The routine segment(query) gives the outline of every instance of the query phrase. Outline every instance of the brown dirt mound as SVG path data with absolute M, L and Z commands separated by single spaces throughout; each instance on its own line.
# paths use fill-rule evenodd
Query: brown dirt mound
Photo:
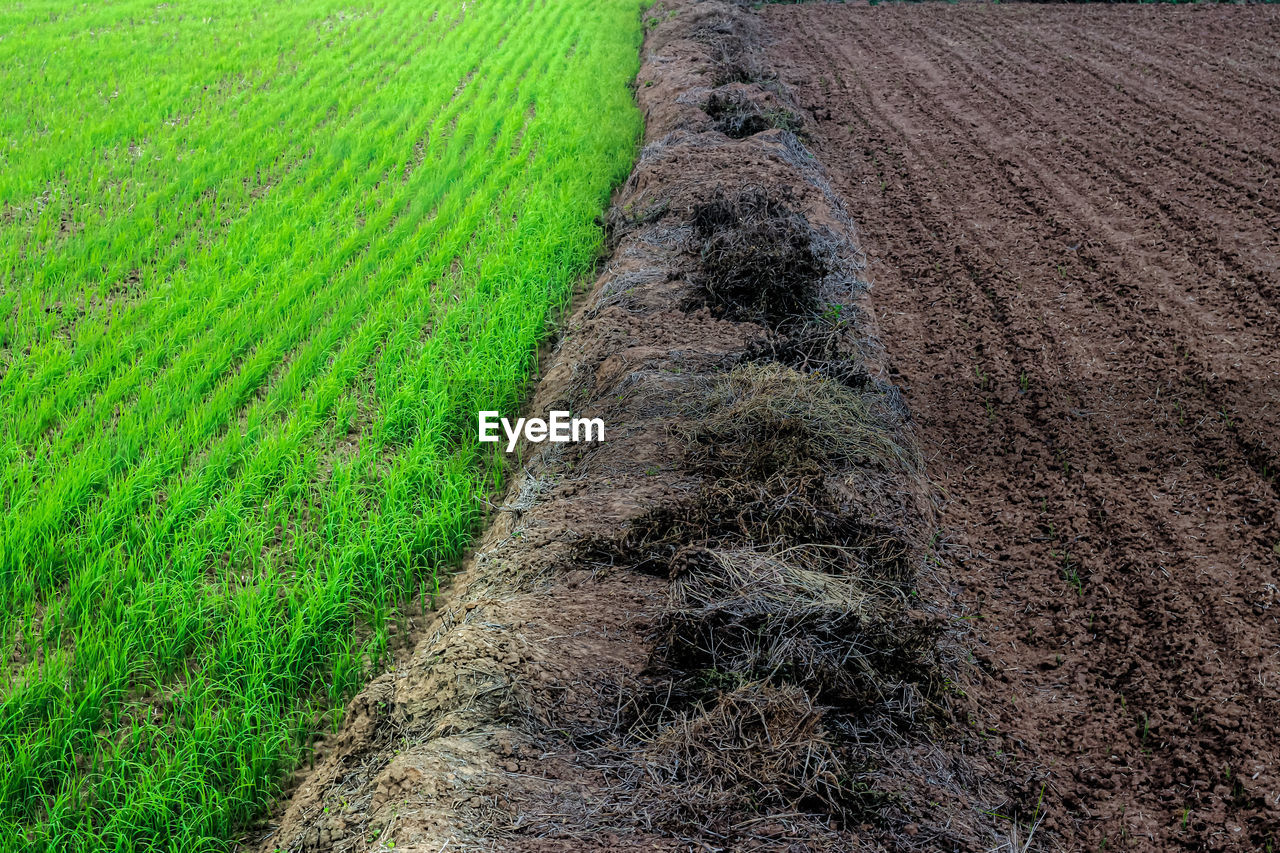
M 933 502 L 923 482 L 905 415 L 892 386 L 870 378 L 877 358 L 860 305 L 862 262 L 848 215 L 799 139 L 786 127 L 725 126 L 724 102 L 795 112 L 756 49 L 758 21 L 750 12 L 717 1 L 653 7 L 637 93 L 648 120 L 645 149 L 609 216 L 613 258 L 562 336 L 529 409 L 569 409 L 607 423 L 605 445 L 526 445 L 523 465 L 446 606 L 412 652 L 350 703 L 344 723 L 259 844 L 262 850 L 672 850 L 701 849 L 840 850 L 983 849 L 997 840 L 989 810 L 1006 806 L 1000 791 L 986 791 L 957 737 L 966 702 L 954 687 L 961 667 L 930 573 Z
M 871 299 L 890 363 L 919 427 L 926 463 L 949 497 L 942 511 L 946 576 L 974 633 L 984 677 L 965 687 L 977 703 L 972 725 L 1004 759 L 1034 810 L 1014 817 L 1043 819 L 1035 845 L 1052 850 L 1274 850 L 1280 842 L 1280 509 L 1276 478 L 1280 465 L 1280 143 L 1280 7 L 839 6 L 815 5 L 764 10 L 769 60 L 801 105 L 815 153 L 858 218 L 874 281 Z

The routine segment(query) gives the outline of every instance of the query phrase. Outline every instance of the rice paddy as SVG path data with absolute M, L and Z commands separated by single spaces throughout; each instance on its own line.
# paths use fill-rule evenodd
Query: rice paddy
M 640 36 L 639 4 L 609 0 L 422 0 L 82 4 L 44 0 L 0 8 L 0 667 L 0 850 L 224 850 L 270 800 L 347 697 L 386 661 L 389 632 L 412 600 L 428 601 L 483 516 L 484 500 L 502 477 L 499 457 L 474 439 L 477 410 L 514 412 L 550 324 L 601 248 L 598 218 L 633 157 L 641 123 L 628 89 Z

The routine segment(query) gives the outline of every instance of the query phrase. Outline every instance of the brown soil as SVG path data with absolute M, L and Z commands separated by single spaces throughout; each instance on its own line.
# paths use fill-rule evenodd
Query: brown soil
M 1280 468 L 1280 136 L 1280 7 L 842 6 L 766 7 L 769 58 L 808 116 L 811 146 L 860 225 L 890 377 L 902 385 L 933 477 L 947 495 L 940 521 L 949 545 L 945 569 L 960 613 L 973 624 L 983 676 L 968 688 L 980 712 L 972 723 L 1010 762 L 1003 772 L 1044 780 L 1038 848 L 1070 850 L 1272 850 L 1280 843 L 1280 537 L 1276 475 Z

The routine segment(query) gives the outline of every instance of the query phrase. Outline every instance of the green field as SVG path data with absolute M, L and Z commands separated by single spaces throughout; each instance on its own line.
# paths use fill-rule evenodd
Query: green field
M 409 602 L 429 594 L 476 529 L 501 466 L 474 438 L 477 409 L 514 410 L 550 324 L 601 248 L 597 218 L 634 155 L 641 123 L 627 85 L 636 68 L 641 24 L 636 0 L 402 0 L 71 3 L 40 0 L 0 8 L 0 551 L 0 842 L 5 850 L 223 850 L 268 803 L 319 728 L 386 658 L 388 627 Z

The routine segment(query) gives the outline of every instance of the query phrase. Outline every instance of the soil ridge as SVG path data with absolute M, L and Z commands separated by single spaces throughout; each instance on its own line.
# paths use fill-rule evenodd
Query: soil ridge
M 539 416 L 553 409 L 605 420 L 608 440 L 601 445 L 525 444 L 522 466 L 444 606 L 409 658 L 370 684 L 346 709 L 346 722 L 295 792 L 262 850 L 712 850 L 987 849 L 997 840 L 990 810 L 1009 807 L 959 745 L 956 718 L 966 714 L 954 628 L 931 575 L 934 504 L 897 389 L 883 380 L 853 221 L 804 143 L 800 112 L 762 58 L 758 17 L 739 5 L 682 1 L 651 6 L 636 93 L 647 124 L 644 149 L 609 214 L 611 260 L 567 325 L 528 409 Z

